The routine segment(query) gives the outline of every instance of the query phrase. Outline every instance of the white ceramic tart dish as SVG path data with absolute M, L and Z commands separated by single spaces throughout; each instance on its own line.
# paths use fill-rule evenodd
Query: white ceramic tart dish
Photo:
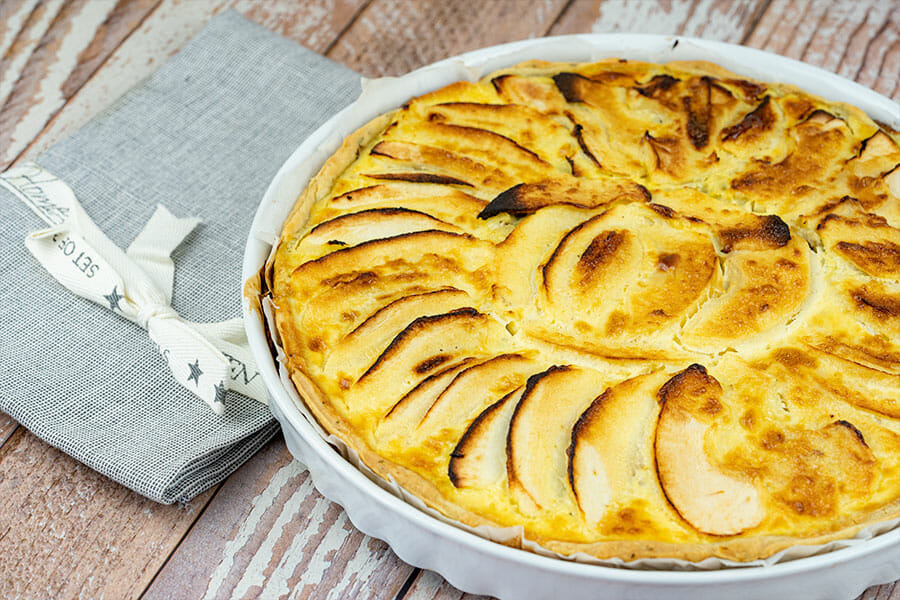
M 439 572 L 466 591 L 509 597 L 543 597 L 562 584 L 576 594 L 625 585 L 632 595 L 767 594 L 793 584 L 809 597 L 850 597 L 873 583 L 896 578 L 893 525 L 900 514 L 900 439 L 896 335 L 897 215 L 900 110 L 895 103 L 828 73 L 757 51 L 697 40 L 617 35 L 554 38 L 482 50 L 373 86 L 302 145 L 275 176 L 253 224 L 243 268 L 250 299 L 280 231 L 285 230 L 270 274 L 278 327 L 265 328 L 259 308 L 247 304 L 248 332 L 292 451 L 309 467 L 319 491 L 342 504 L 359 529 L 388 541 L 402 559 Z M 280 374 L 266 339 L 267 331 L 286 349 Z M 833 574 L 857 560 L 868 565 L 850 577 Z

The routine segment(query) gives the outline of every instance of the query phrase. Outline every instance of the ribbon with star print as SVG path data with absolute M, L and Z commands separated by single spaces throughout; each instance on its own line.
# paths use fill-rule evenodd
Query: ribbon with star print
M 170 306 L 175 268 L 170 255 L 200 221 L 194 218 L 177 218 L 160 205 L 127 250 L 123 251 L 110 240 L 88 216 L 67 184 L 34 163 L 27 163 L 0 174 L 0 186 L 9 190 L 48 224 L 47 228 L 30 233 L 25 240 L 27 248 L 50 274 L 72 292 L 103 306 L 146 329 L 179 384 L 202 399 L 218 414 L 224 413 L 226 390 L 232 389 L 265 404 L 267 393 L 249 349 L 241 320 L 237 319 L 216 323 L 194 323 L 181 318 Z

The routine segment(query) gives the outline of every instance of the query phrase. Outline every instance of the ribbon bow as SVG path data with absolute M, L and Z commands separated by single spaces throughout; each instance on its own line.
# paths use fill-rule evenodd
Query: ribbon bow
M 25 241 L 26 247 L 53 277 L 74 293 L 107 308 L 146 329 L 180 385 L 201 398 L 218 414 L 223 414 L 226 390 L 233 389 L 265 404 L 266 391 L 251 355 L 240 319 L 214 323 L 194 323 L 181 318 L 171 307 L 174 267 L 170 255 L 200 221 L 194 218 L 177 218 L 160 205 L 125 253 L 113 243 L 88 216 L 68 185 L 34 163 L 27 163 L 0 174 L 0 186 L 7 188 L 45 221 L 49 227 L 29 234 Z

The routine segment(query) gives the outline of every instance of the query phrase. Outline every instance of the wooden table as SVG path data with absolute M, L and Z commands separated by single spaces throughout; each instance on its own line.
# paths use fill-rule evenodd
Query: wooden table
M 147 0 L 0 0 L 0 169 L 34 156 L 76 129 L 177 52 L 214 15 L 230 5 L 252 20 L 368 76 L 396 75 L 459 52 L 527 37 L 584 32 L 640 31 L 704 37 L 761 48 L 818 65 L 900 101 L 900 0 L 845 0 L 841 2 L 798 0 L 561 0 Z M 46 444 L 0 412 L 0 598 L 136 597 L 159 598 L 252 597 L 446 599 L 465 596 L 435 574 L 406 565 L 382 542 L 357 533 L 340 508 L 318 495 L 279 437 L 223 483 L 183 507 L 158 505 L 100 476 Z M 896 583 L 869 589 L 862 598 L 900 598 Z

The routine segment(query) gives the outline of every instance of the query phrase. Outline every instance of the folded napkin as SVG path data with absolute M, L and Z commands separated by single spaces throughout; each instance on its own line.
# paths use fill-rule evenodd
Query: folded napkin
M 201 222 L 172 253 L 175 269 L 172 308 L 187 321 L 216 322 L 240 316 L 242 254 L 250 223 L 269 181 L 296 146 L 324 121 L 359 95 L 359 75 L 229 12 L 218 16 L 171 61 L 76 133 L 49 149 L 35 162 L 70 186 L 89 217 L 122 250 L 128 247 L 161 204 L 176 217 L 197 217 Z M 271 438 L 278 428 L 267 407 L 232 390 L 224 396 L 224 414 L 218 415 L 174 379 L 162 354 L 143 328 L 103 306 L 77 296 L 58 283 L 25 247 L 24 240 L 31 231 L 48 227 L 22 200 L 0 187 L 0 248 L 3 258 L 0 262 L 0 366 L 0 408 L 41 438 L 99 472 L 160 503 L 185 502 L 225 478 Z M 235 377 L 247 377 L 248 373 L 231 371 Z

